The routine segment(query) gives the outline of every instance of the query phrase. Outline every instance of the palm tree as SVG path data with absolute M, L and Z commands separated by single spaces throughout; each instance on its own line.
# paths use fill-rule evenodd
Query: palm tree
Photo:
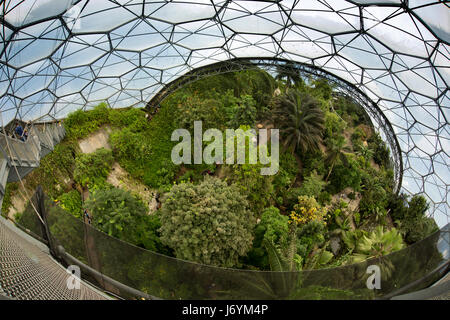
M 277 74 L 275 77 L 276 80 L 280 80 L 285 81 L 287 88 L 287 90 L 293 86 L 295 86 L 294 87 L 298 85 L 303 84 L 303 80 L 299 72 L 295 67 L 295 63 L 289 62 L 285 64 L 277 64 L 276 66 L 276 70 Z
M 275 102 L 274 120 L 282 131 L 284 138 L 284 144 L 285 148 L 291 148 L 292 153 L 298 150 L 305 153 L 319 148 L 319 144 L 322 140 L 322 135 L 324 127 L 324 115 L 317 101 L 311 96 L 307 94 L 302 94 L 295 90 L 290 90 L 285 94 L 278 97 Z
M 325 181 L 328 181 L 329 178 L 334 167 L 334 166 L 339 159 L 346 165 L 349 163 L 345 154 L 347 152 L 351 152 L 351 150 L 344 144 L 346 143 L 344 137 L 340 136 L 339 135 L 338 139 L 332 139 L 333 142 L 330 145 L 327 151 L 327 156 L 325 160 L 325 161 L 330 167 L 330 169 Z

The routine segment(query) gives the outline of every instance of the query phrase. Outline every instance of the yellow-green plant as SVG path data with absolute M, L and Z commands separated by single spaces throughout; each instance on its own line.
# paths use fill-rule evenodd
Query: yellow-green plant
M 314 197 L 308 196 L 298 196 L 298 203 L 294 205 L 294 209 L 295 210 L 291 211 L 289 224 L 304 225 L 311 221 L 315 221 L 324 222 L 324 218 L 326 214 L 326 209 L 320 206 Z

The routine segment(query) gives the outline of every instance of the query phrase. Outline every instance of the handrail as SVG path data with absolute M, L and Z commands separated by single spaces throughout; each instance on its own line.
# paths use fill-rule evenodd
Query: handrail
M 393 299 L 397 298 L 398 299 L 397 297 L 406 296 L 411 293 L 407 293 L 407 292 L 412 289 L 416 286 L 420 284 L 430 280 L 431 278 L 439 273 L 444 273 L 444 274 L 450 270 L 450 260 L 449 260 L 436 268 L 429 273 L 423 277 L 387 295 L 383 296 L 383 299 Z M 425 290 L 424 288 L 423 290 L 419 290 L 421 291 Z M 450 282 L 447 283 L 450 285 Z
M 130 287 L 107 276 L 101 273 L 80 261 L 66 252 L 64 248 L 60 245 L 58 245 L 57 250 L 59 257 L 65 261 L 69 265 L 77 265 L 82 271 L 91 276 L 96 277 L 100 277 L 104 281 L 108 283 L 122 291 L 127 293 L 131 296 L 139 297 L 148 300 L 163 300 L 160 298 L 154 297 L 136 289 Z

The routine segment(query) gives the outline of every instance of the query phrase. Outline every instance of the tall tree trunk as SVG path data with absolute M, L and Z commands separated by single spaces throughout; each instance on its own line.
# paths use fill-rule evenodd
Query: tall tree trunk
M 328 182 L 328 180 L 330 176 L 334 166 L 335 162 L 333 162 L 331 166 L 328 174 L 325 180 L 325 182 Z

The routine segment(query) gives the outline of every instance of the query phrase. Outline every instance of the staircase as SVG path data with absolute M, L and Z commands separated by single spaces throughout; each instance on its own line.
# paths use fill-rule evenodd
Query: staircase
M 30 128 L 28 137 L 26 141 L 22 141 L 18 139 L 10 137 L 5 137 L 5 134 L 0 134 L 0 209 L 2 204 L 7 182 L 17 182 L 33 170 L 38 167 L 40 163 L 40 159 L 52 151 L 56 145 L 64 138 L 65 134 L 64 126 L 60 123 L 45 123 L 43 124 L 35 124 Z

